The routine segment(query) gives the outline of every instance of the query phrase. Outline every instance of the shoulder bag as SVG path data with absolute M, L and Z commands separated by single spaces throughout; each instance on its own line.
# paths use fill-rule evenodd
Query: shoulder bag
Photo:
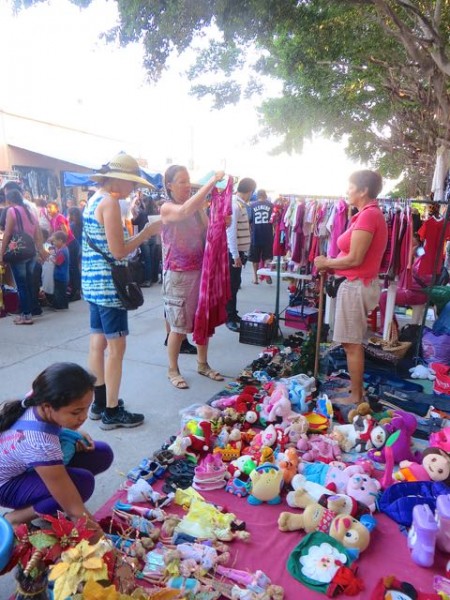
M 15 215 L 18 232 L 13 233 L 4 253 L 3 258 L 4 262 L 13 264 L 33 258 L 36 254 L 36 248 L 34 240 L 31 236 L 24 231 L 22 219 L 20 212 L 15 208 L 13 208 Z
M 102 255 L 105 260 L 109 263 L 111 270 L 111 274 L 115 289 L 120 301 L 126 310 L 134 310 L 140 307 L 144 302 L 144 298 L 141 290 L 139 286 L 133 279 L 131 270 L 128 264 L 118 264 L 110 257 L 101 250 L 91 239 L 85 230 L 84 232 L 88 245 L 96 252 Z

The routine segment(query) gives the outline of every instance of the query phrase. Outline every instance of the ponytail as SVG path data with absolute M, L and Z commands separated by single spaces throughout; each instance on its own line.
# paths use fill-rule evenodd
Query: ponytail
M 10 203 L 24 208 L 27 215 L 28 219 L 31 223 L 34 223 L 34 220 L 27 205 L 25 204 L 24 199 L 20 191 L 16 189 L 12 189 L 6 192 L 5 197 L 6 201 Z
M 83 397 L 87 393 L 94 390 L 95 377 L 80 366 L 74 363 L 54 363 L 38 375 L 33 382 L 31 391 L 22 401 L 18 400 L 5 403 L 0 410 L 0 432 L 7 430 L 21 417 L 28 408 L 47 403 L 56 411 Z

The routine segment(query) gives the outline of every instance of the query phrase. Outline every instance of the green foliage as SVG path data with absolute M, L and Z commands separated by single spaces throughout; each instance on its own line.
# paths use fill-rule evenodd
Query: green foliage
M 198 56 L 188 73 L 193 92 L 199 96 L 210 95 L 216 109 L 252 95 L 262 95 L 264 82 L 268 77 L 279 82 L 283 92 L 265 98 L 261 103 L 260 112 L 263 134 L 279 136 L 280 142 L 275 151 L 300 152 L 305 140 L 317 133 L 336 140 L 348 137 L 348 153 L 353 158 L 374 164 L 385 175 L 393 177 L 405 172 L 412 194 L 424 193 L 430 181 L 436 149 L 442 140 L 450 141 L 450 113 L 448 39 L 450 20 L 450 3 L 443 0 L 162 0 L 117 0 L 120 15 L 117 27 L 106 34 L 108 39 L 117 39 L 122 45 L 141 40 L 145 49 L 144 64 L 150 79 L 157 80 L 173 55 L 194 47 Z M 33 0 L 15 0 L 15 7 L 28 7 Z M 90 0 L 73 0 L 77 5 L 86 6 Z

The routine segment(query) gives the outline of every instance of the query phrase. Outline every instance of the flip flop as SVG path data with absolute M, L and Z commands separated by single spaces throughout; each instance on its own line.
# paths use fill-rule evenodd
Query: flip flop
M 188 389 L 189 387 L 187 383 L 183 377 L 179 372 L 171 374 L 169 370 L 168 377 L 170 382 L 175 388 L 180 389 Z
M 198 363 L 198 368 L 197 370 L 200 375 L 207 377 L 212 380 L 217 381 L 224 381 L 224 377 L 217 371 L 212 369 L 209 365 L 208 363 Z

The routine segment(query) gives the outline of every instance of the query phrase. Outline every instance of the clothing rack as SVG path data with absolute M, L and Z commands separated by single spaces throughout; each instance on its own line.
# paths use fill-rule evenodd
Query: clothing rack
M 449 178 L 445 195 L 447 199 L 444 201 L 439 201 L 438 204 L 446 204 L 447 207 L 445 212 L 443 228 L 442 229 L 438 246 L 438 251 L 436 254 L 434 262 L 431 282 L 429 287 L 432 288 L 434 285 L 438 274 L 437 272 L 440 258 L 442 255 L 444 248 L 445 237 L 447 225 L 450 221 L 450 180 Z M 420 361 L 419 357 L 423 332 L 426 325 L 426 322 L 428 310 L 431 304 L 430 297 L 428 297 L 419 331 L 415 350 L 414 361 L 416 364 Z M 434 202 L 430 202 L 430 204 Z

